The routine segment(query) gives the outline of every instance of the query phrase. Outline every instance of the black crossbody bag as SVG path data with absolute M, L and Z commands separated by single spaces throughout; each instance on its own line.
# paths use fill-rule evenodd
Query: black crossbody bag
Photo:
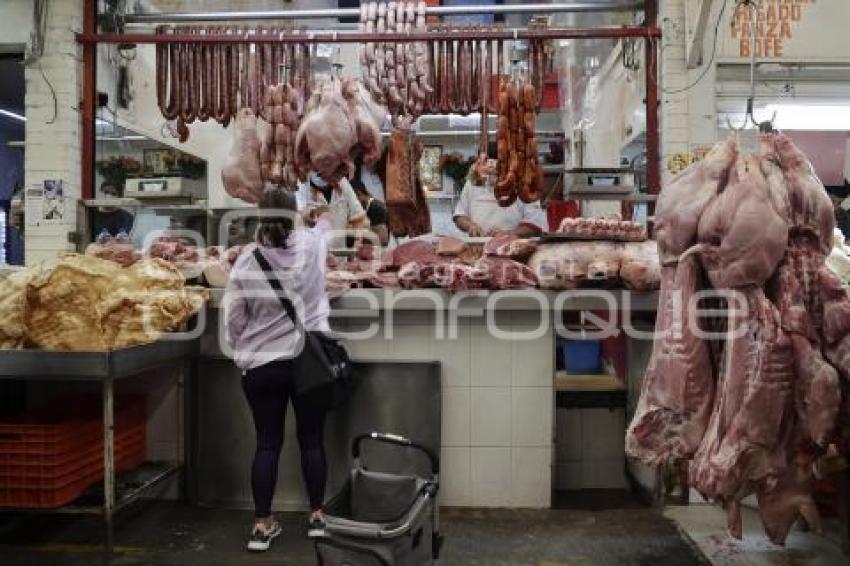
M 318 408 L 333 409 L 345 403 L 350 396 L 356 383 L 354 369 L 348 352 L 340 342 L 328 333 L 323 331 L 307 331 L 297 316 L 295 308 L 291 300 L 287 297 L 279 280 L 275 276 L 272 268 L 259 249 L 255 249 L 253 255 L 265 274 L 269 283 L 276 293 L 283 308 L 295 327 L 305 337 L 302 351 L 292 360 L 293 364 L 296 396 L 309 398 L 310 402 Z

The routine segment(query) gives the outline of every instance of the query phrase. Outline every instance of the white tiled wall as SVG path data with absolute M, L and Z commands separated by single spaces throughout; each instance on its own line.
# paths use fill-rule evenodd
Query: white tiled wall
M 455 338 L 439 338 L 436 333 L 433 313 L 396 312 L 391 341 L 381 337 L 350 343 L 354 358 L 368 359 L 441 361 L 443 389 L 441 503 L 448 506 L 499 507 L 546 507 L 550 505 L 552 482 L 554 399 L 552 380 L 554 372 L 554 339 L 551 333 L 537 339 L 525 341 L 498 339 L 488 331 L 483 318 L 462 318 Z M 524 313 L 499 312 L 496 318 L 500 329 L 528 332 L 539 322 Z
M 625 426 L 625 409 L 590 408 L 592 409 L 558 409 L 556 415 L 556 488 L 560 490 L 590 489 L 597 488 L 623 489 L 628 486 L 624 470 L 625 463 L 624 448 Z

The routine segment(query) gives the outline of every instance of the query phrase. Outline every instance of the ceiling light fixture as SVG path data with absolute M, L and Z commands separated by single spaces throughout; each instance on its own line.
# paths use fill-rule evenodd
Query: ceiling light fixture
M 26 122 L 27 120 L 25 116 L 6 110 L 0 108 L 0 115 L 8 117 L 19 121 Z

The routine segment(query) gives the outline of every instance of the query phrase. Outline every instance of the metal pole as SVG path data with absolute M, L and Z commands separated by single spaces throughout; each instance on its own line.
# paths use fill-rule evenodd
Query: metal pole
M 339 9 L 284 10 L 228 12 L 170 13 L 128 14 L 123 19 L 126 24 L 152 24 L 210 22 L 260 21 L 267 20 L 303 20 L 303 19 L 352 17 L 359 18 L 360 8 Z M 526 4 L 453 6 L 431 7 L 426 8 L 426 15 L 518 14 L 585 13 L 641 11 L 644 6 L 643 2 L 634 2 L 626 3 L 610 2 L 577 2 L 548 4 L 540 3 Z
M 659 92 L 658 54 L 655 42 L 648 37 L 645 41 L 645 60 L 646 122 L 647 140 L 646 144 L 647 156 L 647 177 L 648 193 L 657 194 L 661 190 L 660 152 L 659 109 L 658 90 Z M 657 0 L 646 0 L 646 18 L 645 25 L 649 28 L 655 28 L 657 17 Z M 649 204 L 650 214 L 654 213 L 654 206 Z
M 112 44 L 153 44 L 174 43 L 195 44 L 214 43 L 237 44 L 288 43 L 303 44 L 326 43 L 400 43 L 445 40 L 525 40 L 621 38 L 634 37 L 641 38 L 660 37 L 661 32 L 659 28 L 640 26 L 624 26 L 620 27 L 531 29 L 459 31 L 455 30 L 439 30 L 411 33 L 385 33 L 337 32 L 320 34 L 308 32 L 292 32 L 276 34 L 207 34 L 203 35 L 178 33 L 158 34 L 122 34 L 108 33 L 102 34 L 88 33 L 76 34 L 77 41 L 83 43 Z
M 106 532 L 106 553 L 108 558 L 112 555 L 114 544 L 114 534 L 113 517 L 115 509 L 115 476 L 114 453 L 114 386 L 112 378 L 108 378 L 103 383 L 103 439 L 104 461 L 104 516 Z
M 83 199 L 94 198 L 94 170 L 95 150 L 94 146 L 95 134 L 96 74 L 96 43 L 83 43 L 83 61 L 82 110 L 80 117 L 81 121 L 81 141 L 80 145 L 81 157 L 81 195 Z M 86 0 L 84 4 L 84 12 L 83 29 L 85 34 L 96 34 L 96 25 L 97 5 L 96 0 Z

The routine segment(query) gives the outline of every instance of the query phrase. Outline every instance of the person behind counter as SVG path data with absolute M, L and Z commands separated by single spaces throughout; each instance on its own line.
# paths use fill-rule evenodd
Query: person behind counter
M 482 156 L 472 167 L 455 209 L 453 219 L 458 228 L 472 237 L 495 236 L 506 233 L 512 233 L 523 237 L 536 236 L 546 228 L 546 215 L 539 203 L 525 203 L 518 199 L 509 207 L 501 207 L 495 197 L 496 161 Z
M 827 189 L 835 210 L 836 227 L 840 229 L 846 239 L 850 238 L 850 186 L 847 182 L 842 186 L 827 187 Z
M 370 229 L 377 237 L 381 246 L 386 246 L 389 241 L 389 233 L 387 223 L 387 211 L 385 203 L 373 196 L 360 179 L 360 171 L 358 170 L 351 181 L 351 185 L 357 198 L 365 212 L 369 221 Z
M 343 177 L 340 181 L 334 184 L 327 183 L 315 173 L 311 173 L 308 177 L 307 183 L 299 186 L 299 197 L 302 201 L 299 207 L 303 212 L 306 220 L 311 223 L 315 221 L 316 217 L 328 211 L 330 215 L 333 230 L 339 230 L 368 228 L 368 217 L 356 195 L 348 179 Z
M 292 359 L 299 342 L 299 337 L 264 275 L 252 251 L 259 249 L 273 269 L 287 293 L 292 298 L 305 329 L 311 331 L 328 331 L 330 307 L 325 285 L 326 237 L 333 227 L 333 213 L 326 212 L 317 218 L 314 227 L 294 228 L 297 209 L 294 193 L 278 187 L 266 189 L 259 203 L 259 208 L 284 211 L 281 217 L 261 217 L 255 240 L 239 257 L 231 273 L 224 297 L 228 339 L 235 363 L 243 372 L 243 390 L 254 420 L 256 435 L 256 448 L 251 471 L 252 494 L 255 506 L 255 520 L 248 544 L 249 551 L 266 551 L 281 532 L 280 524 L 272 517 L 271 506 L 278 473 L 278 464 L 284 437 L 284 425 L 287 406 L 291 400 L 295 412 L 296 428 L 301 457 L 301 467 L 311 510 L 309 522 L 311 530 L 323 527 L 322 506 L 326 484 L 327 466 L 323 438 L 325 413 L 295 395 Z
M 115 237 L 121 233 L 130 234 L 133 228 L 134 222 L 134 215 L 122 208 L 109 206 L 111 207 L 99 207 L 93 212 L 92 223 L 92 238 L 95 239 L 104 234 Z M 110 182 L 106 181 L 101 184 L 100 190 L 105 198 L 120 198 L 120 192 L 118 188 Z

